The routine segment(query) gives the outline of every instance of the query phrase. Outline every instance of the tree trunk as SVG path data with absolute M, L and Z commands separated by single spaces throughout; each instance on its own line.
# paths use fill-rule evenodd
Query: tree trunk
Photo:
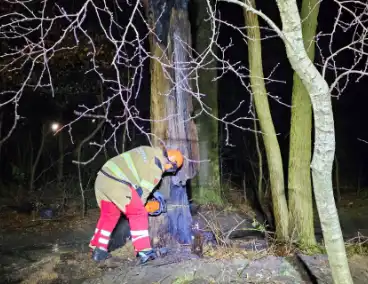
M 34 188 L 34 183 L 35 175 L 37 168 L 39 162 L 42 154 L 46 138 L 47 134 L 48 134 L 47 127 L 45 123 L 43 123 L 42 126 L 41 133 L 41 137 L 40 146 L 37 153 L 35 161 L 32 163 L 31 172 L 29 183 L 29 190 L 31 190 L 31 192 Z
M 151 59 L 151 117 L 152 121 L 151 130 L 153 134 L 164 141 L 167 147 L 180 149 L 185 156 L 192 160 L 198 159 L 197 135 L 194 123 L 189 118 L 192 111 L 191 88 L 188 77 L 189 71 L 189 56 L 186 45 L 190 45 L 190 26 L 188 16 L 187 0 L 177 0 L 173 2 L 169 1 L 164 6 L 154 1 L 149 1 L 149 20 L 158 38 L 150 36 L 151 51 L 155 59 Z M 168 244 L 166 238 L 168 234 L 176 240 L 182 243 L 191 244 L 191 217 L 186 189 L 187 180 L 194 177 L 197 169 L 195 163 L 190 162 L 186 159 L 182 168 L 175 176 L 169 176 L 163 179 L 160 190 L 168 200 L 168 213 L 159 217 L 150 218 L 150 230 L 154 246 Z M 175 88 L 170 84 L 175 81 Z M 166 68 L 161 62 L 167 63 Z M 159 143 L 157 138 L 154 143 Z M 170 79 L 165 78 L 170 75 Z
M 1 142 L 2 132 L 3 120 L 3 116 L 4 112 L 1 112 L 0 117 L 0 140 Z M 4 172 L 2 170 L 2 158 L 1 160 L 2 154 L 2 143 L 0 143 L 0 172 Z M 0 177 L 0 182 L 2 179 L 2 177 Z
M 334 283 L 339 284 L 351 284 L 353 283 L 348 264 L 345 247 L 333 194 L 332 179 L 332 170 L 335 148 L 335 143 L 334 120 L 330 93 L 328 84 L 318 71 L 308 56 L 304 46 L 302 32 L 301 21 L 298 10 L 297 4 L 295 0 L 277 0 L 277 4 L 280 12 L 281 19 L 283 26 L 283 34 L 288 58 L 293 69 L 301 79 L 311 99 L 314 116 L 315 134 L 315 144 L 312 162 L 312 176 L 317 207 L 321 223 L 326 248 L 332 273 Z
M 81 196 L 81 217 L 84 218 L 87 212 L 86 207 L 85 190 L 83 185 L 83 181 L 81 168 L 80 166 L 82 151 L 84 144 L 91 140 L 100 130 L 106 121 L 102 120 L 90 134 L 86 137 L 77 145 L 75 153 L 76 160 L 77 164 L 78 176 L 80 190 Z
M 316 244 L 314 228 L 312 190 L 310 169 L 312 145 L 311 144 L 312 139 L 311 135 L 312 127 L 312 111 L 310 98 L 302 82 L 296 73 L 294 73 L 294 78 L 292 98 L 291 126 L 290 135 L 289 173 L 288 178 L 289 214 L 289 229 L 291 236 L 296 238 L 301 245 L 312 246 Z M 301 13 L 301 17 L 305 19 L 302 25 L 302 29 L 304 41 L 304 45 L 307 50 L 308 55 L 312 62 L 314 61 L 315 49 L 314 39 L 316 32 L 320 4 L 318 0 L 303 0 Z
M 64 166 L 64 149 L 63 132 L 59 132 L 58 135 L 58 140 L 59 158 L 58 164 L 57 181 L 59 186 L 60 186 L 63 179 L 64 171 L 63 172 Z
M 248 51 L 250 75 L 250 79 L 254 102 L 261 129 L 263 133 L 263 138 L 268 165 L 270 178 L 270 182 L 274 215 L 276 228 L 276 237 L 280 240 L 285 242 L 288 238 L 288 210 L 285 192 L 283 167 L 281 153 L 271 115 L 264 79 L 262 63 L 261 38 L 258 20 L 258 16 L 248 11 L 244 10 L 248 37 Z M 250 0 L 251 5 L 255 7 L 255 0 Z
M 152 56 L 150 62 L 151 87 L 150 108 L 150 116 L 152 120 L 151 125 L 151 132 L 156 136 L 153 137 L 153 143 L 156 147 L 160 145 L 160 139 L 166 141 L 168 135 L 167 131 L 168 125 L 168 121 L 164 120 L 167 116 L 167 95 L 171 94 L 171 90 L 172 86 L 170 80 L 165 75 L 165 70 L 161 63 L 162 62 L 168 65 L 170 64 L 168 56 L 172 48 L 171 46 L 167 46 L 167 50 L 165 53 L 165 47 L 159 43 L 153 34 L 150 34 L 150 50 Z M 151 240 L 154 247 L 158 246 L 162 242 L 161 240 L 168 232 L 168 219 L 167 214 L 161 214 L 160 216 L 150 217 L 150 233 L 152 240 Z M 170 199 L 170 177 L 164 177 L 158 189 L 164 195 L 165 199 Z M 154 10 L 153 3 L 148 0 L 145 3 L 146 14 L 148 18 L 150 26 L 154 29 L 154 24 L 157 20 L 154 15 L 154 12 L 148 12 Z M 160 61 L 153 59 L 157 57 Z
M 202 200 L 213 203 L 218 203 L 221 199 L 220 173 L 219 170 L 219 148 L 218 125 L 218 121 L 205 113 L 202 112 L 199 117 L 196 118 L 199 143 L 199 155 L 201 160 L 209 160 L 209 162 L 201 162 L 199 168 L 199 173 L 196 180 L 196 187 L 193 193 L 196 199 Z M 198 70 L 198 87 L 195 91 L 203 95 L 201 98 L 201 103 L 205 104 L 208 111 L 213 115 L 217 117 L 218 113 L 218 86 L 217 82 L 212 80 L 217 76 L 216 66 L 217 62 L 213 56 L 209 55 L 203 60 L 207 68 Z M 195 11 L 195 39 L 194 48 L 199 55 L 206 51 L 211 44 L 212 35 L 216 31 L 212 31 L 212 22 L 207 20 L 209 16 L 207 1 L 201 0 L 194 0 L 193 3 L 194 4 L 193 11 Z M 202 107 L 197 100 L 194 100 L 195 113 L 201 113 Z M 217 54 L 217 45 L 212 45 L 213 52 Z M 216 7 L 212 5 L 213 9 Z

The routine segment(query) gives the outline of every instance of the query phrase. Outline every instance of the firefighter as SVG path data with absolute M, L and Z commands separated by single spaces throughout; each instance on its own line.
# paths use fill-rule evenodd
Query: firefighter
M 120 217 L 121 213 L 125 214 L 129 222 L 132 242 L 136 253 L 142 264 L 156 257 L 154 250 L 152 249 L 148 230 L 148 214 L 146 205 L 147 199 L 151 194 L 160 181 L 164 173 L 175 173 L 183 164 L 184 159 L 182 153 L 177 150 L 163 150 L 159 148 L 144 146 L 140 146 L 110 159 L 106 162 L 98 173 L 95 183 L 95 193 L 97 201 L 100 208 L 100 216 L 93 236 L 90 243 L 92 250 L 92 257 L 94 261 L 98 262 L 106 260 L 111 256 L 108 250 L 108 246 L 111 234 L 115 227 Z M 157 191 L 152 194 L 161 204 L 160 207 L 164 206 L 164 200 L 161 194 Z

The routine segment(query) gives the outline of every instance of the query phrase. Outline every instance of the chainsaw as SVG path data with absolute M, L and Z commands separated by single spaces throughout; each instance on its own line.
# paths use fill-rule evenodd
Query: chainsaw
M 167 212 L 167 208 L 166 203 L 162 194 L 156 191 L 153 195 L 153 198 L 152 198 L 146 202 L 145 208 L 150 216 L 157 216 Z

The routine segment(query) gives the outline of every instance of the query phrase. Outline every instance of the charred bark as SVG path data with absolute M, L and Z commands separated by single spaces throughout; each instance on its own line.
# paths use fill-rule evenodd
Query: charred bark
M 197 135 L 194 123 L 190 118 L 192 110 L 191 86 L 188 77 L 190 71 L 189 60 L 190 55 L 186 46 L 190 46 L 190 26 L 188 16 L 188 0 L 184 0 L 148 1 L 148 15 L 150 24 L 156 34 L 150 36 L 151 51 L 156 59 L 151 59 L 151 106 L 152 132 L 157 138 L 154 142 L 157 146 L 159 138 L 163 140 L 167 148 L 175 148 L 181 150 L 185 157 L 194 160 L 198 157 Z M 189 208 L 186 185 L 188 180 L 195 176 L 197 169 L 196 164 L 185 159 L 183 166 L 175 176 L 165 176 L 159 189 L 167 199 L 168 207 L 168 213 L 159 217 L 153 217 L 150 221 L 150 230 L 154 246 L 164 245 L 168 241 L 164 236 L 168 234 L 178 242 L 191 244 L 191 224 L 192 220 Z M 166 63 L 166 68 L 162 63 Z

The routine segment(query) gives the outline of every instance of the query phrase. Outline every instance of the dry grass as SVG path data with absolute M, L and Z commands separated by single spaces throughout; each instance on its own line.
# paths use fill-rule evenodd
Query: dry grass
M 203 247 L 203 256 L 218 259 L 222 259 L 245 258 L 251 260 L 261 258 L 267 255 L 290 256 L 294 251 L 294 247 L 290 244 L 280 244 L 275 242 L 272 238 L 271 232 L 266 232 L 266 227 L 262 224 L 260 224 L 254 219 L 252 226 L 254 226 L 248 230 L 258 231 L 265 233 L 269 247 L 258 251 L 244 249 L 246 244 L 253 241 L 235 240 L 229 239 L 230 234 L 240 226 L 243 222 L 240 222 L 228 232 L 223 232 L 220 225 L 217 220 L 216 215 L 220 213 L 214 207 L 206 207 L 208 211 L 212 212 L 210 218 L 205 216 L 203 214 L 199 213 L 206 223 L 206 227 L 201 230 L 205 231 L 209 231 L 213 233 L 218 244 L 216 247 L 204 244 Z M 240 212 L 235 207 L 222 209 L 227 211 Z
M 38 283 L 42 281 L 47 281 L 54 280 L 58 278 L 58 274 L 54 271 L 55 266 L 59 263 L 59 258 L 55 257 L 56 256 L 52 256 L 43 259 L 40 261 L 33 264 L 25 269 L 26 270 L 31 272 L 27 277 L 27 278 L 20 283 L 25 284 L 31 284 Z M 24 271 L 18 271 L 19 275 L 20 274 L 24 273 Z
M 359 233 L 358 233 L 357 237 L 355 237 L 347 241 L 345 244 L 347 252 L 348 255 L 351 256 L 358 254 L 359 255 L 363 255 L 368 256 L 368 237 L 365 236 Z
M 118 257 L 124 259 L 130 260 L 135 257 L 135 253 L 133 245 L 131 240 L 127 240 L 125 245 L 122 247 L 115 250 L 111 253 L 113 255 L 111 256 Z
M 254 260 L 269 255 L 284 257 L 289 257 L 295 255 L 296 252 L 302 252 L 306 254 L 322 253 L 323 247 L 319 246 L 304 248 L 299 247 L 292 237 L 289 242 L 279 242 L 274 237 L 274 233 L 267 230 L 267 226 L 256 221 L 254 212 L 243 202 L 241 205 L 229 206 L 221 209 L 224 211 L 239 213 L 246 215 L 253 219 L 252 227 L 246 229 L 250 231 L 257 231 L 262 232 L 265 236 L 267 248 L 259 251 L 249 250 L 244 249 L 247 243 L 252 242 L 243 240 L 229 239 L 230 233 L 239 228 L 241 224 L 241 221 L 229 231 L 225 232 L 221 231 L 221 227 L 217 220 L 216 216 L 221 212 L 217 206 L 207 206 L 205 211 L 210 212 L 210 215 L 205 216 L 199 212 L 202 218 L 206 223 L 206 227 L 201 229 L 204 231 L 209 231 L 213 233 L 218 244 L 216 247 L 204 244 L 203 249 L 203 255 L 210 258 L 219 259 L 245 258 L 249 260 Z
M 204 246 L 204 256 L 218 260 L 219 259 L 225 259 L 244 258 L 249 260 L 253 260 L 264 257 L 268 254 L 268 250 L 254 251 L 250 251 L 243 249 L 242 249 L 235 245 L 231 245 L 227 246 L 220 246 L 215 248 L 210 246 Z
M 354 279 L 354 283 L 360 284 L 361 283 L 368 283 L 368 257 L 366 256 L 358 255 L 354 255 L 349 258 L 349 264 L 350 270 Z
M 67 259 L 61 260 L 59 255 L 48 256 L 24 269 L 17 270 L 18 277 L 23 278 L 21 284 L 28 284 L 41 283 L 59 279 L 69 281 L 73 279 L 78 279 L 93 278 L 101 275 L 102 272 L 90 258 L 88 254 L 74 253 L 70 253 Z

